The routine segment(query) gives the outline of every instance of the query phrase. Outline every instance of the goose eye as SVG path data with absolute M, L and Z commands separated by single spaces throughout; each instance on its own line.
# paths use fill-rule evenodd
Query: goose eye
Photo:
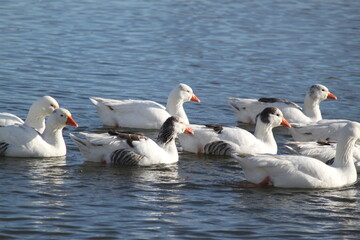
M 52 104 L 50 104 L 51 107 L 56 107 Z
M 64 117 L 64 114 L 59 115 L 62 117 Z
M 326 89 L 322 89 L 323 93 L 325 90 Z
M 280 115 L 281 114 L 277 114 L 275 115 L 279 117 Z

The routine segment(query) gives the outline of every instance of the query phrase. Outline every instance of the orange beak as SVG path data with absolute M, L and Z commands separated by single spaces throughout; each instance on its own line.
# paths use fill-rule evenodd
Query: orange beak
M 291 128 L 291 124 L 284 118 L 282 118 L 282 121 L 280 125 L 288 128 Z
M 191 130 L 193 129 L 187 128 L 184 130 L 184 133 L 189 134 L 193 134 L 195 133 Z
M 327 98 L 328 99 L 332 99 L 337 100 L 337 97 L 333 94 L 330 92 L 329 91 Z
M 200 99 L 196 96 L 193 94 L 193 95 L 190 100 L 190 101 L 195 102 L 196 102 L 200 103 Z
M 71 116 L 68 116 L 66 123 L 66 125 L 76 127 L 78 127 L 78 125 Z

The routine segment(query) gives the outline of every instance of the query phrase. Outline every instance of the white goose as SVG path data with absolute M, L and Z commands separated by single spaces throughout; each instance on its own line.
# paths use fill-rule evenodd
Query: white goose
M 335 188 L 342 187 L 354 184 L 357 179 L 357 172 L 354 164 L 353 155 L 355 142 L 360 139 L 360 124 L 356 122 L 351 122 L 342 129 L 336 149 L 336 155 L 333 164 L 330 166 L 317 159 L 309 157 L 297 155 L 259 155 L 242 158 L 234 154 L 234 156 L 239 162 L 245 174 L 247 180 L 255 184 L 270 184 L 276 187 L 295 188 Z
M 249 124 L 254 124 L 256 115 L 261 112 L 265 108 L 271 106 L 279 108 L 283 113 L 285 118 L 291 123 L 302 123 L 315 122 L 322 119 L 322 117 L 319 105 L 321 101 L 328 99 L 337 99 L 337 97 L 333 94 L 324 86 L 320 84 L 316 84 L 310 87 L 305 97 L 304 104 L 304 109 L 302 112 L 302 108 L 295 103 L 286 100 L 273 98 L 261 98 L 258 100 L 252 99 L 230 98 L 234 101 L 228 101 L 228 102 L 234 111 L 237 117 L 238 122 Z
M 62 129 L 66 126 L 72 126 L 76 127 L 78 126 L 71 116 L 71 114 L 67 109 L 60 108 L 53 111 L 53 112 L 46 121 L 46 127 L 43 133 L 41 134 L 31 127 L 24 125 L 15 125 L 3 127 L 0 127 L 0 156 L 15 157 L 57 157 L 66 155 L 66 146 L 62 134 Z
M 181 118 L 184 123 L 189 124 L 189 122 L 182 104 L 189 101 L 200 102 L 193 92 L 193 91 L 187 84 L 178 84 L 170 93 L 167 102 L 166 108 L 162 105 L 153 101 L 145 100 L 120 100 L 106 99 L 94 97 L 90 99 L 96 108 L 104 125 L 118 127 L 120 127 L 150 129 L 159 129 L 165 121 L 165 120 L 171 116 L 177 116 Z
M 286 127 L 290 127 L 290 125 L 285 119 L 279 109 L 272 107 L 264 109 L 259 115 L 256 123 L 256 127 L 254 135 L 246 130 L 234 127 L 223 127 L 219 125 L 208 125 L 204 126 L 198 125 L 190 125 L 194 132 L 193 135 L 180 134 L 179 137 L 180 144 L 185 151 L 196 153 L 203 153 L 217 155 L 231 155 L 234 151 L 241 154 L 277 153 L 277 145 L 272 132 L 273 128 L 281 125 Z
M 331 165 L 334 160 L 336 152 L 337 141 L 321 140 L 317 142 L 311 141 L 313 142 L 290 142 L 286 143 L 285 147 L 286 151 L 287 149 L 290 153 L 303 155 L 311 157 L 318 159 L 327 164 Z M 353 156 L 354 161 L 357 172 L 360 172 L 360 144 L 355 144 Z
M 136 134 L 131 134 L 118 131 L 111 131 L 106 134 L 96 134 L 80 133 L 85 135 L 86 139 L 79 138 L 72 134 L 70 136 L 73 140 L 80 150 L 86 161 L 106 163 L 109 163 L 117 165 L 132 166 L 137 165 L 142 166 L 146 166 L 154 164 L 168 164 L 178 162 L 178 151 L 175 143 L 175 139 L 179 133 L 187 133 L 192 134 L 192 130 L 188 128 L 186 123 L 180 121 L 178 117 L 169 117 L 163 124 L 159 131 L 159 134 L 156 142 L 145 136 Z
M 290 129 L 290 133 L 295 141 L 317 141 L 321 139 L 337 140 L 339 135 L 340 130 L 351 121 L 350 120 L 334 119 L 327 119 L 325 120 L 321 120 L 317 122 L 304 124 L 294 124 L 294 128 Z
M 32 104 L 30 108 L 25 122 L 20 118 L 15 115 L 8 113 L 0 113 L 0 126 L 7 126 L 17 124 L 25 124 L 35 129 L 41 133 L 45 130 L 45 117 L 51 114 L 54 110 L 59 108 L 58 102 L 53 98 L 49 96 L 43 96 L 37 100 Z

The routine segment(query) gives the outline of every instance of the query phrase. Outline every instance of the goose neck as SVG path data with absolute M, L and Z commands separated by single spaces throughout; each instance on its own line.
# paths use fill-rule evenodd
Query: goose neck
M 262 141 L 266 144 L 271 144 L 269 145 L 277 146 L 272 130 L 273 127 L 269 124 L 262 123 L 259 119 L 258 121 L 255 128 L 254 136 L 258 139 Z
M 36 129 L 37 130 L 43 130 L 45 126 L 45 121 L 44 117 L 37 114 L 31 114 L 29 113 L 25 121 L 25 124 Z
M 176 145 L 175 140 L 170 141 L 172 142 L 164 143 L 159 143 L 158 141 L 158 145 L 167 153 L 171 156 L 174 157 L 178 157 L 178 153 Z
M 352 137 L 349 137 L 341 139 L 337 142 L 336 153 L 335 159 L 333 165 L 335 167 L 342 167 L 351 166 L 355 167 L 353 160 L 353 155 L 355 146 L 356 138 Z
M 55 127 L 50 124 L 47 125 L 42 135 L 42 138 L 49 144 L 55 146 L 65 145 L 65 143 L 62 134 L 62 127 Z
M 304 101 L 304 114 L 308 117 L 313 121 L 318 121 L 322 119 L 322 117 L 320 109 L 320 101 L 316 99 L 311 98 L 309 95 L 310 94 L 307 94 Z
M 185 111 L 183 105 L 184 101 L 179 98 L 177 98 L 172 95 L 170 95 L 168 99 L 166 109 L 171 116 L 175 116 L 181 118 L 181 120 L 187 124 L 189 124 L 189 120 L 188 119 Z

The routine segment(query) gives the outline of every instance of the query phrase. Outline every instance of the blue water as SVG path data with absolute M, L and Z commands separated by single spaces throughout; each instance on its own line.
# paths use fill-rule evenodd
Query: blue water
M 102 132 L 106 131 L 88 97 L 94 96 L 119 99 L 150 99 L 164 104 L 171 89 L 180 82 L 190 85 L 203 103 L 185 103 L 186 111 L 192 123 L 219 123 L 231 126 L 236 124 L 235 116 L 226 102 L 228 97 L 260 98 L 264 96 L 286 98 L 301 104 L 308 86 L 317 83 L 324 84 L 338 97 L 338 101 L 325 101 L 321 105 L 324 118 L 342 118 L 359 121 L 360 81 L 360 1 L 343 0 L 215 1 L 210 0 L 188 1 L 170 0 L 148 1 L 85 0 L 81 1 L 1 0 L 0 8 L 0 112 L 10 112 L 24 118 L 31 103 L 40 96 L 50 95 L 56 98 L 62 107 L 69 109 L 80 128 L 65 128 L 64 135 L 68 149 L 67 157 L 51 159 L 16 159 L 4 158 L 0 160 L 0 239 L 211 239 L 265 239 L 358 239 L 360 234 L 360 183 L 344 189 L 326 190 L 298 190 L 269 188 L 241 189 L 235 185 L 245 178 L 239 166 L 232 158 L 210 157 L 181 153 L 179 164 L 137 168 L 121 168 L 86 163 L 68 136 L 69 132 Z M 283 143 L 291 139 L 287 136 L 276 135 L 281 153 L 285 153 Z M 148 136 L 156 136 L 156 131 L 145 131 Z

